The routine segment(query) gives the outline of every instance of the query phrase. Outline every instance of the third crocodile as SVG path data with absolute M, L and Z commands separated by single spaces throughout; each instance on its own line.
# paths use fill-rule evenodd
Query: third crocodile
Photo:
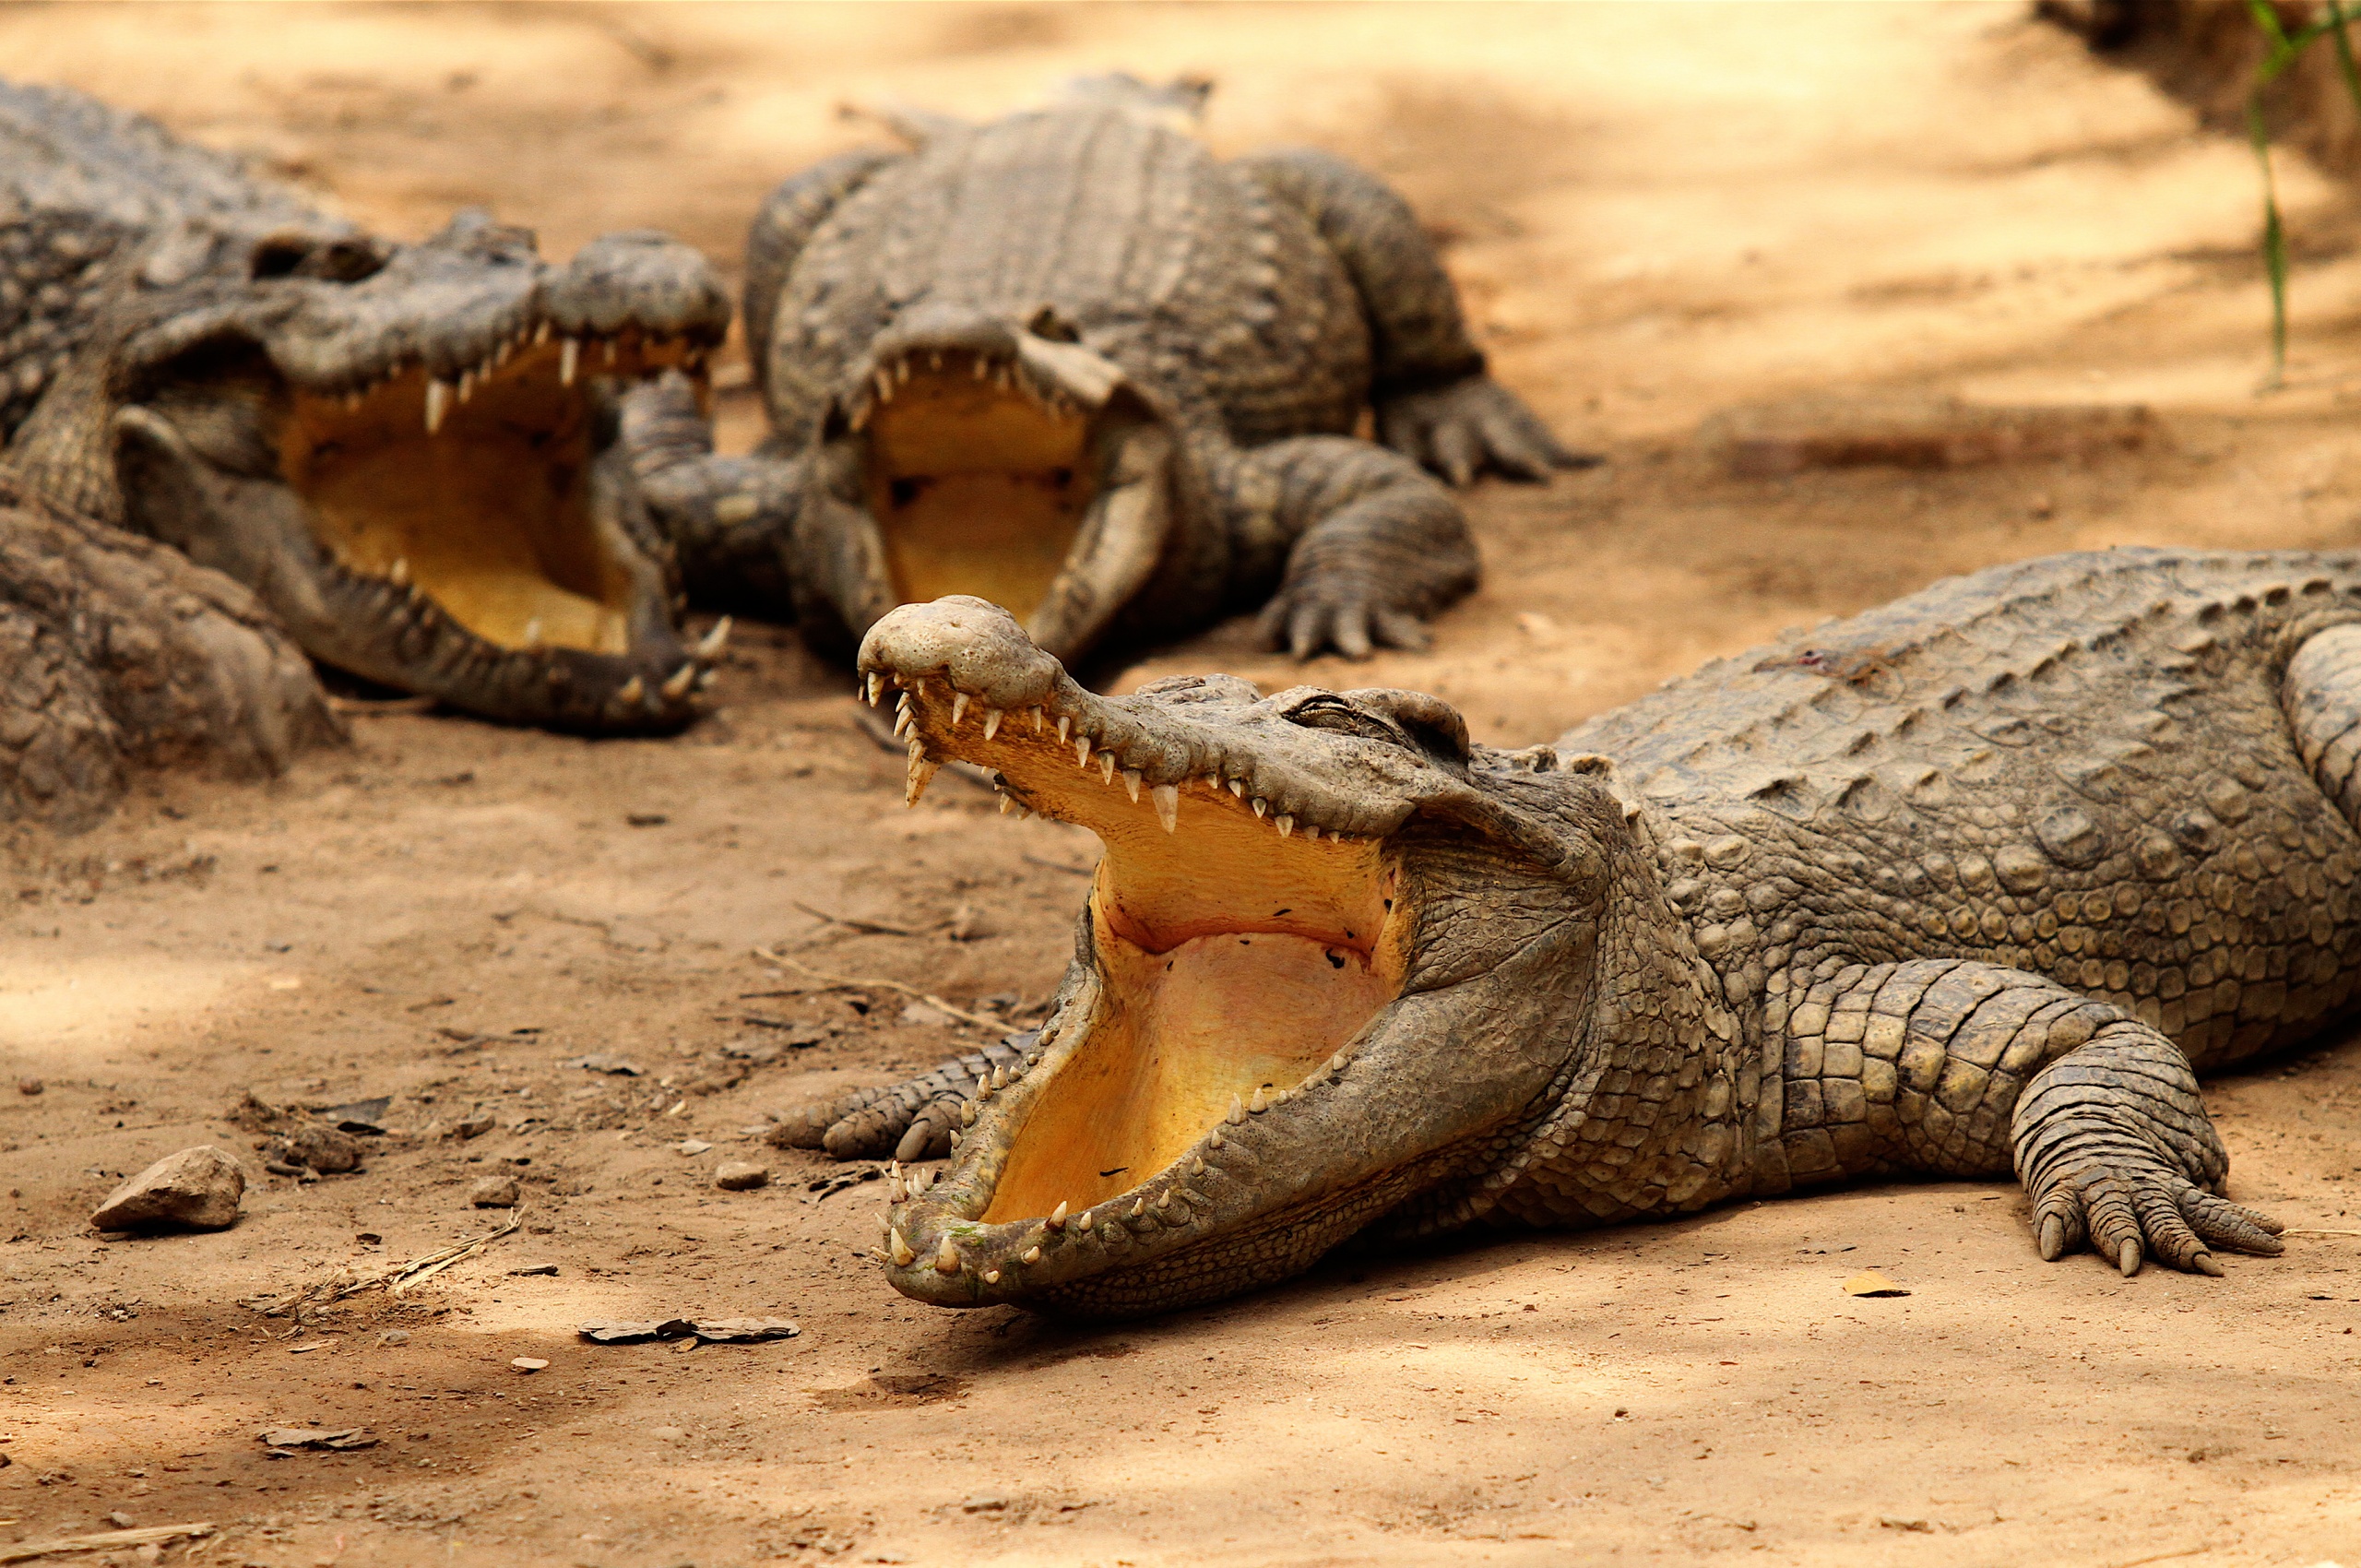
M 851 151 L 790 179 L 767 200 L 750 233 L 744 326 L 772 434 L 754 457 L 718 457 L 684 392 L 637 394 L 629 437 L 648 496 L 678 541 L 693 594 L 794 614 L 814 644 L 845 651 L 893 605 L 964 591 L 1011 606 L 1040 645 L 1071 662 L 1103 643 L 1138 643 L 1263 603 L 1267 635 L 1299 654 L 1424 642 L 1424 620 L 1474 584 L 1477 557 L 1456 503 L 1419 461 L 1463 483 L 1486 466 L 1536 480 L 1571 459 L 1516 398 L 1490 380 L 1434 249 L 1400 197 L 1372 176 L 1329 154 L 1293 150 L 1222 162 L 1171 121 L 1190 93 L 1116 78 L 1089 82 L 1059 105 L 976 126 L 931 118 L 905 125 L 918 149 Z M 1371 409 L 1383 445 L 1351 436 Z
M 605 235 L 560 269 L 538 258 L 531 235 L 470 211 L 422 244 L 397 244 L 367 233 L 216 154 L 70 90 L 0 83 L 0 457 L 30 489 L 73 514 L 151 535 L 244 583 L 314 659 L 494 718 L 599 732 L 673 731 L 695 714 L 695 687 L 718 648 L 683 646 L 662 543 L 647 531 L 619 449 L 609 385 L 661 369 L 687 377 L 727 329 L 729 303 L 709 267 L 689 248 L 646 232 Z
M 2195 1076 L 2308 1039 L 2353 1010 L 2361 926 L 2361 554 L 2181 554 L 2130 550 L 1996 567 L 1726 661 L 1521 753 L 1472 745 L 1453 708 L 1405 691 L 1258 691 L 1230 676 L 1172 679 L 1111 700 L 1083 691 L 1003 612 L 972 599 L 896 610 L 870 633 L 860 659 L 875 698 L 897 692 L 916 788 L 947 757 L 998 770 L 1012 802 L 1091 828 L 1105 843 L 1070 970 L 1044 1028 L 905 1087 L 808 1109 L 781 1125 L 781 1141 L 914 1159 L 956 1144 L 939 1179 L 896 1180 L 882 1249 L 896 1289 L 946 1306 L 1010 1301 L 1097 1315 L 1172 1308 L 1286 1277 L 1344 1241 L 1375 1249 L 1500 1226 L 1597 1226 L 1893 1171 L 2022 1178 L 2043 1257 L 2089 1244 L 2129 1275 L 2146 1258 L 2217 1274 L 2216 1248 L 2275 1253 L 2277 1226 L 2223 1196 L 2227 1165 Z

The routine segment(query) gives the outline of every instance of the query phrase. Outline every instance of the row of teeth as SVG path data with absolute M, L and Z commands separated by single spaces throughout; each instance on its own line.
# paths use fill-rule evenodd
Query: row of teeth
M 890 683 L 899 690 L 894 729 L 895 737 L 905 740 L 909 753 L 905 804 L 915 805 L 941 765 L 927 756 L 917 730 L 913 698 L 923 701 L 928 682 L 921 676 L 905 684 L 897 676 Z M 1119 778 L 1132 803 L 1140 802 L 1144 779 L 1141 769 L 1121 767 L 1115 754 L 1086 730 L 1078 729 L 1070 716 L 1060 714 L 1054 723 L 1059 744 L 1074 746 L 1076 767 L 1087 771 L 1095 760 L 1103 784 L 1111 787 Z M 1257 819 L 1269 819 L 1283 840 L 1297 832 L 1299 825 L 1291 814 L 1272 814 L 1267 800 L 1248 795 L 1245 781 L 1208 774 L 1185 781 L 1215 793 L 1227 790 L 1233 797 L 1247 802 Z M 1009 717 L 1005 711 L 979 704 L 954 686 L 948 728 L 955 730 L 972 707 L 980 713 L 982 738 L 991 741 Z M 1164 831 L 1177 833 L 1180 785 L 1159 784 L 1146 788 L 1150 802 Z M 879 705 L 889 678 L 871 672 L 859 694 L 873 707 Z M 1026 818 L 1038 814 L 1008 794 L 995 779 L 1002 814 L 1017 812 Z M 1019 711 L 1038 735 L 1048 731 L 1048 709 L 1035 706 Z M 1299 828 L 1308 840 L 1320 840 L 1324 829 L 1308 822 Z M 1352 842 L 1351 836 L 1330 828 L 1326 836 L 1341 842 Z
M 462 371 L 455 377 L 428 376 L 425 385 L 422 422 L 429 436 L 438 433 L 453 406 L 468 402 L 476 387 L 488 379 L 522 348 L 545 344 L 552 338 L 552 326 L 545 320 L 498 342 L 478 364 Z M 620 347 L 618 339 L 595 335 L 579 337 L 560 335 L 560 386 L 572 386 L 577 378 L 585 347 L 597 348 L 605 367 L 614 366 Z M 346 411 L 358 412 L 372 394 L 409 372 L 409 365 L 399 365 L 342 395 Z M 668 335 L 650 335 L 646 339 L 646 347 L 658 350 L 670 344 Z M 701 356 L 693 352 L 686 364 L 691 371 L 701 369 Z
M 1181 1229 L 1212 1206 L 1209 1198 L 1180 1182 L 1204 1176 L 1208 1167 L 1203 1153 L 1193 1153 L 1170 1168 L 1176 1179 L 1151 1199 L 1145 1192 L 1134 1193 L 1127 1208 L 1121 1199 L 1074 1214 L 1061 1199 L 1014 1257 L 1017 1264 L 1030 1267 L 1062 1241 L 1107 1237 L 1121 1229 L 1125 1240 L 1153 1229 Z M 934 1182 L 932 1172 L 905 1170 L 897 1160 L 891 1167 L 881 1258 L 896 1267 L 908 1267 L 921 1257 L 903 1233 L 900 1206 L 925 1194 Z M 1345 1071 L 1351 1058 L 1339 1050 L 1318 1074 L 1296 1089 L 1269 1092 L 1258 1086 L 1248 1099 L 1234 1095 L 1228 1113 L 1199 1142 L 1203 1151 L 1220 1151 L 1227 1144 L 1224 1127 L 1237 1127 Z M 998 1066 L 960 1111 L 960 1127 L 951 1133 L 955 1151 L 977 1119 L 978 1107 L 1042 1059 L 1038 1050 L 1027 1053 L 1017 1074 Z M 948 1233 L 942 1235 L 931 1261 L 937 1273 L 955 1277 L 970 1266 Z M 984 1268 L 979 1277 L 987 1287 L 1001 1283 L 1004 1266 Z
M 965 355 L 970 362 L 975 381 L 988 381 L 1000 391 L 1017 390 L 1056 417 L 1065 419 L 1082 418 L 1086 410 L 1053 385 L 1040 383 L 1013 362 L 953 349 L 947 352 Z M 877 409 L 891 401 L 900 387 L 908 384 L 921 356 L 929 372 L 939 373 L 943 369 L 946 350 L 911 350 L 871 372 L 868 395 L 861 398 L 849 416 L 852 430 L 861 431 Z
M 652 689 L 645 678 L 635 673 L 617 690 L 608 705 L 619 713 L 645 704 L 656 712 L 684 700 L 693 692 L 708 692 L 718 680 L 718 661 L 727 644 L 734 622 L 725 614 L 691 649 L 691 658 Z M 356 570 L 339 559 L 338 564 L 350 576 L 384 584 L 401 591 L 411 609 L 441 610 L 431 595 L 412 580 L 406 558 L 398 558 L 382 579 Z M 538 617 L 528 621 L 516 652 L 539 653 L 547 647 Z M 552 665 L 551 677 L 553 682 L 564 678 L 563 666 Z

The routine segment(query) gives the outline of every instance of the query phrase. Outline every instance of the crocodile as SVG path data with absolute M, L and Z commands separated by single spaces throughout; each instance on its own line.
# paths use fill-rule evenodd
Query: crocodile
M 652 510 L 679 550 L 693 597 L 796 620 L 813 647 L 842 656 L 896 604 L 969 592 L 1012 607 L 1038 644 L 1070 663 L 1102 647 L 1162 638 L 1258 603 L 1266 637 L 1298 655 L 1425 645 L 1425 620 L 1476 584 L 1478 557 L 1455 498 L 1421 463 L 1463 485 L 1486 468 L 1532 481 L 1577 460 L 1486 368 L 1435 249 L 1393 189 L 1339 157 L 1301 149 L 1219 160 L 1180 123 L 1203 89 L 1094 77 L 1049 107 L 979 125 L 906 113 L 896 119 L 912 149 L 854 149 L 792 177 L 772 193 L 753 222 L 746 255 L 744 334 L 770 432 L 753 456 L 719 457 L 685 386 L 649 386 L 632 398 L 625 437 Z M 1366 413 L 1382 444 L 1353 435 Z
M 662 235 L 635 230 L 595 239 L 562 268 L 539 259 L 532 234 L 470 208 L 426 241 L 397 244 L 330 215 L 231 160 L 70 89 L 0 83 L 0 465 L 69 513 L 157 539 L 243 583 L 314 659 L 493 719 L 591 732 L 665 732 L 689 721 L 719 646 L 686 646 L 677 626 L 673 569 L 640 508 L 620 445 L 617 387 L 662 371 L 694 393 L 730 316 L 728 296 L 701 255 Z
M 1009 805 L 1086 826 L 1104 842 L 1069 969 L 1044 1026 L 894 1090 L 866 1090 L 784 1117 L 777 1141 L 947 1166 L 893 1172 L 883 1249 L 891 1284 L 921 1301 L 1117 1316 L 1203 1301 L 1290 1277 L 1341 1244 L 1374 1249 L 1513 1226 L 1601 1226 L 1892 1173 L 2021 1180 L 2043 1259 L 2089 1247 L 2129 1276 L 2146 1260 L 2218 1275 L 2221 1251 L 2277 1253 L 2279 1225 L 2225 1196 L 2227 1160 L 2194 1075 L 2305 1041 L 2353 1010 L 2361 922 L 2361 553 L 2209 553 L 2127 549 L 1997 566 L 1743 653 L 1522 751 L 1472 744 L 1459 713 L 1430 695 L 1299 687 L 1268 695 L 1234 676 L 1173 677 L 1119 698 L 1086 692 L 1003 612 L 968 598 L 898 609 L 870 631 L 859 664 L 873 702 L 894 692 L 916 793 L 946 758 L 994 770 Z
M 54 833 L 93 826 L 124 797 L 136 770 L 168 767 L 243 778 L 276 775 L 303 749 L 337 741 L 344 733 L 306 659 L 248 590 L 155 541 L 77 517 L 0 472 L 0 824 L 32 823 Z

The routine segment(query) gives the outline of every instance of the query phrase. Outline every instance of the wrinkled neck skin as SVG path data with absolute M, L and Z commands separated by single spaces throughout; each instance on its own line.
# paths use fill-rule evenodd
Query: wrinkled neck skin
M 1228 472 L 1232 452 L 1216 420 L 1192 417 L 1052 318 L 1020 327 L 968 306 L 920 306 L 882 335 L 819 418 L 792 543 L 813 630 L 848 647 L 896 605 L 967 592 L 1011 607 L 1038 647 L 1071 663 L 1109 641 L 1164 634 L 1180 585 L 1220 584 L 1228 573 L 1228 534 L 1207 524 L 1209 476 Z

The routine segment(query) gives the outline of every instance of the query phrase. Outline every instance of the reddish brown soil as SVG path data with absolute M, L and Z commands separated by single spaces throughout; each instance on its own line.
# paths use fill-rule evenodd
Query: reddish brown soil
M 721 1194 L 707 1180 L 770 1107 L 929 1063 L 971 1033 L 912 1022 L 888 990 L 811 994 L 750 950 L 933 990 L 959 1005 L 1053 984 L 1092 844 L 1003 818 L 947 774 L 918 813 L 900 809 L 897 765 L 850 728 L 848 679 L 760 630 L 741 639 L 714 719 L 678 742 L 589 744 L 434 716 L 357 719 L 354 742 L 267 789 L 162 780 L 97 834 L 30 849 L 0 892 L 0 1543 L 136 1524 L 213 1521 L 205 1564 L 457 1564 L 1655 1562 L 2281 1564 L 2361 1561 L 2361 1241 L 2308 1236 L 2219 1280 L 2036 1262 L 2008 1186 L 1902 1184 L 1720 1211 L 1689 1222 L 1342 1261 L 1250 1301 L 1107 1330 L 907 1304 L 869 1265 L 878 1188 L 815 1194 L 825 1162 L 772 1153 L 770 1189 Z M 1094 66 L 1215 74 L 1214 142 L 1318 141 L 1395 177 L 1442 232 L 1503 377 L 1612 464 L 1538 490 L 1487 485 L 1472 498 L 1491 585 L 1442 620 L 1436 650 L 1310 678 L 1441 691 L 1488 741 L 1533 742 L 1719 651 L 1995 560 L 2118 541 L 2319 546 L 2361 539 L 2361 339 L 2349 221 L 2299 166 L 2283 172 L 2303 254 L 2293 390 L 2264 398 L 2251 163 L 2153 90 L 2002 6 L 1726 6 L 0 8 L 0 59 L 16 77 L 75 82 L 313 181 L 361 218 L 414 234 L 471 200 L 536 225 L 559 255 L 603 226 L 666 225 L 724 257 L 768 182 L 867 133 L 834 106 L 888 98 L 985 113 Z M 2147 401 L 2165 434 L 2136 450 L 2011 465 L 1732 478 L 1699 425 L 1738 405 L 1870 390 L 2044 403 Z M 201 1140 L 254 1157 L 254 1134 L 222 1119 L 248 1087 L 268 1100 L 396 1097 L 364 1172 L 307 1185 L 259 1175 L 234 1230 L 146 1242 L 100 1241 L 81 1220 L 118 1175 Z M 2213 1087 L 2241 1197 L 2308 1228 L 2361 1229 L 2361 1048 L 2342 1041 Z M 397 1301 L 371 1292 L 301 1323 L 240 1303 L 414 1256 L 491 1226 L 465 1194 L 488 1170 L 521 1178 L 525 1228 Z M 796 1317 L 794 1342 L 694 1350 L 577 1343 L 580 1319 L 678 1313 Z M 1292 680 L 1234 625 L 1147 659 L 1124 679 L 1214 666 Z M 268 1459 L 257 1431 L 303 1421 L 376 1432 L 363 1452 Z M 1869 1264 L 1914 1294 L 1855 1301 L 1840 1282 Z M 631 1080 L 559 1065 L 592 1051 L 637 1060 Z M 469 1142 L 437 1134 L 482 1106 L 499 1125 Z M 777 1054 L 725 1087 L 736 1044 Z M 753 436 L 744 393 L 726 401 L 729 440 Z M 919 932 L 863 935 L 810 910 Z

